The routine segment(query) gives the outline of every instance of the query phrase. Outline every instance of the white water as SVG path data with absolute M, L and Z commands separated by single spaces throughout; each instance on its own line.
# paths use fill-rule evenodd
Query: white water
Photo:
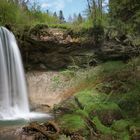
M 39 114 L 30 113 L 29 109 L 29 105 L 28 101 L 26 84 L 25 79 L 23 67 L 19 50 L 17 45 L 16 40 L 13 34 L 5 28 L 4 27 L 0 27 L 0 120 L 9 120 L 21 118 L 31 118 L 35 116 L 40 117 L 43 115 Z

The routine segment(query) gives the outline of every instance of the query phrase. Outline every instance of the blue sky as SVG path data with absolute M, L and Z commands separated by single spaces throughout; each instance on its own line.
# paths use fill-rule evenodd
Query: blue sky
M 87 7 L 87 0 L 33 0 L 36 1 L 41 5 L 41 9 L 45 11 L 48 10 L 52 12 L 55 12 L 55 10 L 58 14 L 60 10 L 63 10 L 64 15 L 66 19 L 70 16 L 69 15 L 73 16 L 74 13 L 79 14 L 80 12 L 83 16 L 85 15 L 84 12 Z M 106 2 L 109 0 L 105 0 Z
M 85 0 L 41 0 L 37 1 L 41 4 L 41 8 L 44 10 L 48 10 L 47 9 L 52 12 L 55 12 L 56 10 L 57 14 L 60 10 L 64 10 L 63 11 L 65 18 L 67 18 L 70 16 L 68 15 L 73 15 L 74 13 L 78 14 L 79 13 L 84 14 L 84 10 L 86 9 L 87 1 Z

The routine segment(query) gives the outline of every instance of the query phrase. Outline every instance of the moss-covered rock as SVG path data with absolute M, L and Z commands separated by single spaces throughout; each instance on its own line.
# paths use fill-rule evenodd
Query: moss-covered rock
M 70 98 L 66 100 L 59 104 L 54 106 L 53 111 L 55 115 L 60 116 L 64 114 L 70 114 L 77 111 L 78 109 L 78 108 L 74 100 L 74 98 Z
M 90 115 L 93 119 L 93 117 L 98 116 L 101 121 L 104 125 L 110 125 L 114 122 L 113 121 L 122 119 L 123 117 L 120 109 L 118 105 L 114 103 L 94 103 L 96 104 L 92 104 L 92 105 L 87 107 L 86 110 L 89 110 L 87 111 L 92 110 L 90 111 Z
M 86 126 L 84 120 L 78 115 L 72 114 L 69 114 L 61 116 L 61 118 L 59 120 L 60 124 L 63 129 L 63 131 L 70 134 L 70 133 L 77 132 L 81 132 L 85 131 Z
M 128 130 L 130 125 L 132 122 L 127 120 L 117 120 L 119 121 L 115 121 L 112 125 L 112 129 L 116 131 L 120 132 Z
M 101 121 L 104 125 L 110 125 L 114 122 L 113 121 L 122 119 L 123 117 L 120 107 L 115 103 L 113 102 L 108 102 L 105 100 L 109 97 L 107 95 L 102 93 L 102 94 L 99 93 L 95 90 L 87 90 L 80 92 L 75 96 L 79 99 L 80 103 L 84 106 L 84 111 L 88 113 L 86 114 L 89 114 L 90 118 L 95 118 L 93 117 L 98 116 Z
M 110 127 L 107 127 L 101 123 L 100 119 L 98 117 L 94 117 L 93 120 L 93 121 L 96 126 L 98 131 L 99 131 L 103 134 L 115 134 L 115 130 L 114 132 Z

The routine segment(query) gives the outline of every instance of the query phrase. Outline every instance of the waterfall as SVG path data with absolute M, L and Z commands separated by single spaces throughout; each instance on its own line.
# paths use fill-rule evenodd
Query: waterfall
M 27 95 L 27 91 L 24 73 L 23 66 L 21 59 L 21 57 L 17 43 L 15 38 L 12 32 L 8 31 L 6 28 L 2 27 L 0 27 L 0 120 L 11 119 L 22 117 L 26 114 L 30 113 L 29 112 L 29 107 Z

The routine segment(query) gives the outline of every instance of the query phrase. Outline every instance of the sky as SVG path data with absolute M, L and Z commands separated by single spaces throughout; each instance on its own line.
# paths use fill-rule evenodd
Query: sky
M 43 10 L 47 10 L 47 9 L 52 12 L 55 12 L 55 10 L 58 14 L 60 10 L 62 10 L 64 15 L 66 19 L 70 16 L 69 15 L 73 16 L 74 13 L 79 14 L 80 12 L 83 16 L 87 5 L 87 0 L 39 0 L 38 2 L 40 3 L 42 11 Z

